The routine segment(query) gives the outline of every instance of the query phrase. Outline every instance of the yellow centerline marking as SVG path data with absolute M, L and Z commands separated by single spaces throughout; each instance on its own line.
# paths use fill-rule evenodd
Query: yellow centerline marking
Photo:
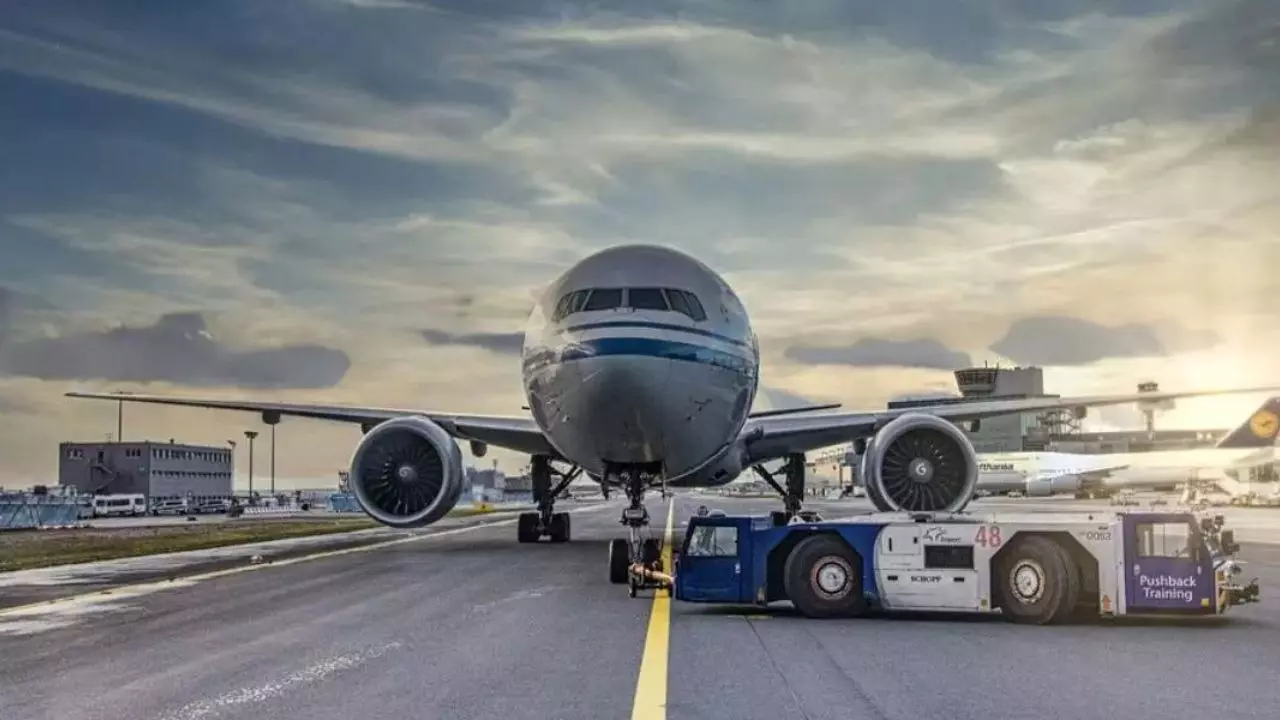
M 670 591 L 660 588 L 655 593 L 648 626 L 645 645 L 640 665 L 633 705 L 632 720 L 666 720 L 669 644 L 670 612 Z M 669 574 L 672 570 L 671 553 L 673 532 L 674 498 L 669 506 L 662 549 L 663 569 Z

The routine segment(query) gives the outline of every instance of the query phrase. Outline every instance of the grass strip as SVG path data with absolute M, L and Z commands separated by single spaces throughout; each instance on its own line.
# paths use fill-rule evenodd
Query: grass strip
M 63 529 L 43 531 L 17 531 L 0 534 L 0 572 L 230 546 L 276 540 L 344 533 L 382 526 L 363 515 L 352 517 L 293 518 L 285 519 L 250 518 L 214 522 L 132 527 Z M 456 518 L 492 512 L 476 508 L 458 508 L 450 514 Z

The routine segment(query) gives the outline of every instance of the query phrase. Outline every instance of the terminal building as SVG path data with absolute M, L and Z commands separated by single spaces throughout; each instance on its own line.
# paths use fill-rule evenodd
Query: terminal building
M 64 443 L 60 445 L 59 484 L 85 494 L 144 494 L 147 498 L 196 496 L 225 497 L 233 495 L 233 457 L 231 448 L 143 441 L 139 442 L 116 442 Z

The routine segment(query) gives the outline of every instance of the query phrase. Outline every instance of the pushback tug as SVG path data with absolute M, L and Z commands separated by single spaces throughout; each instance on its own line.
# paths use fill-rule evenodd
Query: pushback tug
M 1044 624 L 1088 617 L 1148 614 L 1184 616 L 1214 615 L 1259 598 L 1258 582 L 1237 583 L 1242 563 L 1233 558 L 1239 547 L 1220 516 L 1198 520 L 1193 514 L 1144 512 L 998 515 L 878 513 L 828 522 L 807 511 L 789 520 L 783 512 L 764 516 L 732 516 L 703 510 L 691 520 L 675 555 L 673 577 L 662 573 L 656 563 L 631 566 L 631 589 L 673 583 L 675 598 L 683 602 L 763 605 L 788 600 L 807 617 L 851 617 L 872 610 L 998 613 L 1016 622 Z

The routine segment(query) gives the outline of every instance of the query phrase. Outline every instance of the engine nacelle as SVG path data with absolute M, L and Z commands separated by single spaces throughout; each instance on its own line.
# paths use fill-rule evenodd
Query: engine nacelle
M 1082 489 L 1082 483 L 1078 475 L 1063 475 L 1047 479 L 1035 479 L 1026 481 L 1025 494 L 1029 497 L 1046 497 L 1063 494 L 1074 494 Z
M 897 512 L 960 512 L 974 496 L 979 473 L 976 452 L 966 435 L 951 422 L 924 413 L 907 413 L 889 422 L 868 443 L 862 467 L 867 494 L 878 510 Z
M 462 454 L 458 446 L 440 426 L 425 417 L 407 416 L 383 421 L 364 435 L 352 458 L 349 485 L 359 504 L 370 517 L 388 526 L 400 528 L 422 527 L 439 520 L 455 507 L 461 495 L 464 483 Z

